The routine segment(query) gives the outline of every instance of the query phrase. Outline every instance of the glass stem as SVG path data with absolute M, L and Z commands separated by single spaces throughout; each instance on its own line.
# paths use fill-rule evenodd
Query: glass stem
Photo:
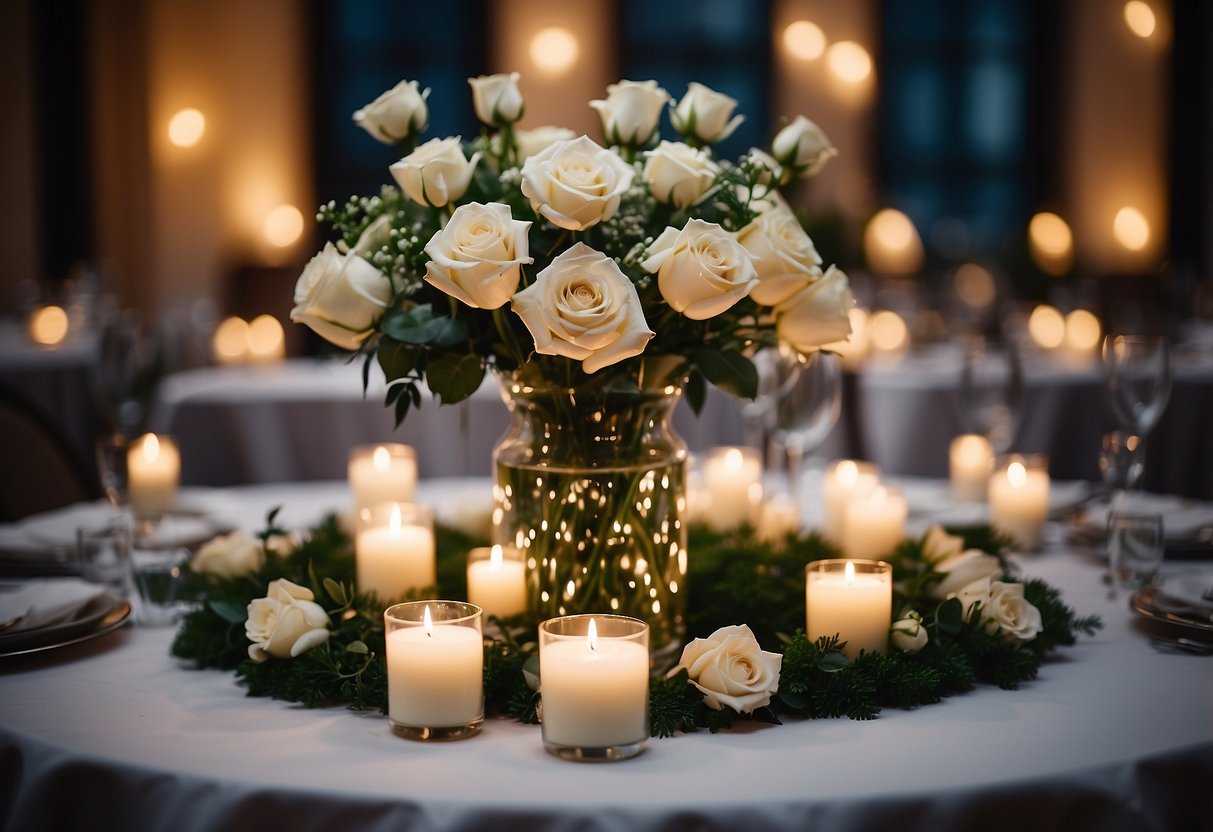
M 796 441 L 791 441 L 786 443 L 786 471 L 789 496 L 795 505 L 799 505 L 801 495 L 802 475 L 802 470 L 805 454 L 803 444 Z

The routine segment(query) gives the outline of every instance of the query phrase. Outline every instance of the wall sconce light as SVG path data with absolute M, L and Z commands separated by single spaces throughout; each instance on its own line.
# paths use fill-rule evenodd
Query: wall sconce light
M 872 60 L 867 50 L 859 44 L 852 41 L 840 41 L 831 45 L 826 51 L 827 64 L 831 73 L 840 81 L 850 84 L 857 84 L 868 78 L 872 70 Z
M 1129 0 L 1124 7 L 1123 12 L 1126 25 L 1133 34 L 1143 39 L 1148 39 L 1154 34 L 1157 28 L 1157 20 L 1154 12 L 1150 5 L 1142 0 Z
M 569 30 L 559 27 L 548 27 L 538 31 L 531 39 L 529 53 L 533 64 L 541 70 L 553 74 L 562 74 L 572 67 L 579 55 L 579 45 L 575 36 Z
M 1134 252 L 1142 251 L 1148 245 L 1150 238 L 1150 227 L 1149 223 L 1141 211 L 1131 206 L 1122 207 L 1116 214 L 1113 223 L 1113 233 L 1118 243 L 1125 248 Z
M 818 59 L 824 52 L 826 48 L 826 38 L 821 28 L 809 20 L 798 20 L 791 23 L 783 30 L 783 43 L 785 48 L 794 58 L 804 61 L 812 61 Z
M 206 121 L 204 114 L 199 110 L 192 108 L 185 108 L 174 114 L 171 118 L 168 125 L 168 134 L 170 142 L 175 146 L 183 148 L 190 148 L 199 143 L 205 133 Z
M 284 204 L 276 207 L 267 214 L 264 221 L 262 230 L 266 240 L 273 246 L 280 248 L 285 248 L 295 243 L 302 235 L 304 228 L 304 218 L 299 209 L 292 205 Z

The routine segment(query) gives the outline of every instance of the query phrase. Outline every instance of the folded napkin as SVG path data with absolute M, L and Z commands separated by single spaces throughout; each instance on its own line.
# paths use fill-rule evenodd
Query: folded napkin
M 1170 540 L 1183 540 L 1195 538 L 1202 530 L 1213 528 L 1213 503 L 1193 501 L 1176 496 L 1145 493 L 1122 494 L 1113 504 L 1103 502 L 1091 505 L 1086 515 L 1086 523 L 1094 529 L 1106 530 L 1108 516 L 1110 512 L 1157 514 L 1162 516 L 1165 537 Z
M 1213 600 L 1208 600 L 1201 596 L 1213 587 L 1213 573 L 1203 571 L 1167 576 L 1155 594 L 1154 605 L 1162 611 L 1202 621 L 1213 622 Z
M 74 620 L 88 604 L 105 593 L 104 587 L 77 579 L 58 579 L 29 581 L 15 591 L 0 594 L 0 623 L 25 615 L 20 621 L 0 632 L 0 637 L 68 623 Z

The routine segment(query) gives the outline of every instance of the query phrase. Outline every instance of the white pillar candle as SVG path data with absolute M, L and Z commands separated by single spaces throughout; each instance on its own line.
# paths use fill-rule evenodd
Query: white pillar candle
M 442 738 L 428 734 L 411 733 L 407 729 L 417 729 L 478 727 L 483 719 L 483 642 L 480 630 L 481 611 L 473 605 L 456 602 L 435 601 L 401 604 L 388 608 L 385 615 L 389 718 L 397 732 L 416 738 Z M 416 620 L 416 608 L 423 605 L 421 621 Z M 459 616 L 454 620 L 442 621 L 443 616 Z
M 952 496 L 954 500 L 962 502 L 980 502 L 986 498 L 988 483 L 994 464 L 994 453 L 992 445 L 986 437 L 978 434 L 964 434 L 954 438 L 950 444 L 949 453 L 949 468 Z
M 135 440 L 129 447 L 127 458 L 129 501 L 136 516 L 142 518 L 158 516 L 172 509 L 180 476 L 180 456 L 176 445 L 169 437 L 148 433 Z
M 703 463 L 703 478 L 709 506 L 706 519 L 711 528 L 722 531 L 734 529 L 747 522 L 753 522 L 756 507 L 761 496 L 762 462 L 756 449 L 738 447 L 723 447 L 713 449 Z
M 418 472 L 415 451 L 409 446 L 397 443 L 388 443 L 379 445 L 357 446 L 349 452 L 348 477 L 357 509 L 382 503 L 393 502 L 409 503 L 414 500 Z
M 425 506 L 391 503 L 363 510 L 355 542 L 356 576 L 359 590 L 374 593 L 385 599 L 401 597 L 411 591 L 433 586 L 436 582 L 436 553 L 431 514 Z
M 564 749 L 591 750 L 632 746 L 636 754 L 648 735 L 648 681 L 649 677 L 648 626 L 638 620 L 615 616 L 572 616 L 544 621 L 540 629 L 540 674 L 542 682 L 543 711 L 542 732 L 545 746 L 558 755 Z
M 822 530 L 825 536 L 836 543 L 842 543 L 845 524 L 845 508 L 848 502 L 856 496 L 870 493 L 878 484 L 878 469 L 874 464 L 852 460 L 839 460 L 828 467 L 823 475 L 822 488 L 824 507 L 824 524 Z
M 1011 456 L 989 480 L 989 498 L 991 522 L 997 529 L 1010 535 L 1027 551 L 1036 550 L 1041 544 L 1043 529 L 1048 515 L 1050 482 L 1044 457 L 1031 457 Z
M 892 568 L 887 562 L 826 560 L 809 563 L 806 572 L 806 631 L 810 640 L 837 634 L 845 644 L 843 654 L 852 661 L 861 650 L 884 654 L 887 649 L 892 607 Z
M 469 553 L 467 571 L 468 598 L 470 602 L 482 608 L 486 617 L 493 616 L 507 618 L 525 612 L 527 605 L 525 565 L 516 549 L 511 548 L 509 558 L 500 544 L 487 548 L 474 549 Z
M 795 533 L 800 529 L 801 519 L 799 507 L 787 494 L 779 494 L 762 504 L 757 532 L 759 539 L 770 542 L 782 542 L 788 534 Z
M 884 486 L 878 486 L 868 494 L 854 497 L 846 503 L 842 543 L 843 552 L 849 558 L 869 558 L 891 553 L 904 538 L 907 513 L 907 505 L 903 496 L 895 490 Z

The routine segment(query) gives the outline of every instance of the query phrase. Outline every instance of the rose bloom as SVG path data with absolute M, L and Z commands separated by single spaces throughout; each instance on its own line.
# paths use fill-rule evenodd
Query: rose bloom
M 422 92 L 415 81 L 402 81 L 393 88 L 385 92 L 365 107 L 353 113 L 353 121 L 382 143 L 391 144 L 406 140 L 424 131 L 428 127 L 429 115 L 426 100 L 430 92 L 428 88 Z
M 539 153 L 556 142 L 571 140 L 576 137 L 574 131 L 568 128 L 553 126 L 542 126 L 527 130 L 516 130 L 515 134 L 520 158 L 524 160 Z
M 667 227 L 648 249 L 648 257 L 640 264 L 646 271 L 657 274 L 659 288 L 663 297 L 672 308 L 694 320 L 703 320 L 718 315 L 747 295 L 756 282 L 754 266 L 749 255 L 732 234 L 717 224 L 691 218 L 681 230 Z
M 970 549 L 934 564 L 934 570 L 943 575 L 943 579 L 929 589 L 933 598 L 943 599 L 978 580 L 985 578 L 992 579 L 1001 575 L 1003 570 L 1001 563 L 996 556 L 974 549 Z
M 606 140 L 613 145 L 642 146 L 648 142 L 657 128 L 661 113 L 671 96 L 653 80 L 638 82 L 624 80 L 606 87 L 608 94 L 606 100 L 592 100 L 589 105 L 599 112 Z
M 750 291 L 750 297 L 761 305 L 774 306 L 782 303 L 822 274 L 819 267 L 822 260 L 812 241 L 790 208 L 776 207 L 761 214 L 739 233 L 738 240 L 752 256 L 759 283 Z
M 624 359 L 640 354 L 654 334 L 648 327 L 636 288 L 610 257 L 579 242 L 557 257 L 537 275 L 535 283 L 513 295 L 512 308 L 522 319 L 534 339 L 536 351 L 542 354 L 563 356 L 582 361 L 585 372 L 591 373 Z
M 518 85 L 521 74 L 514 72 L 483 76 L 467 79 L 472 88 L 474 110 L 478 119 L 486 124 L 500 126 L 514 123 L 522 117 L 525 107 L 524 100 Z
M 517 288 L 520 277 L 520 264 L 534 262 L 528 255 L 528 232 L 531 222 L 514 220 L 509 206 L 498 203 L 482 204 L 474 202 L 458 206 L 446 226 L 438 231 L 425 246 L 425 251 L 432 259 L 427 264 L 426 281 L 466 304 L 475 308 L 496 309 L 508 302 Z
M 915 653 L 925 647 L 928 641 L 928 633 L 920 615 L 912 610 L 903 617 L 894 622 L 890 629 L 890 639 L 894 647 L 904 652 Z
M 459 136 L 443 139 L 435 138 L 423 144 L 411 153 L 389 167 L 390 172 L 408 198 L 421 205 L 441 207 L 462 197 L 470 184 L 475 167 L 480 157 L 480 152 L 475 152 L 470 160 L 464 156 Z
M 727 138 L 744 120 L 743 116 L 730 117 L 737 105 L 736 100 L 696 82 L 691 82 L 686 93 L 670 112 L 670 119 L 676 131 L 685 138 L 693 138 L 702 143 L 713 143 Z
M 277 579 L 269 584 L 266 597 L 254 600 L 248 606 L 248 617 L 246 621 L 246 636 L 253 643 L 248 650 L 251 659 L 260 663 L 271 656 L 280 658 L 295 657 L 325 642 L 329 637 L 330 620 L 324 609 L 315 602 L 312 591 L 285 579 Z
M 726 706 L 742 714 L 770 704 L 771 696 L 777 692 L 783 655 L 762 650 L 749 627 L 745 625 L 721 627 L 707 639 L 696 639 L 686 645 L 674 673 L 680 668 L 687 669 L 690 682 L 704 694 L 704 704 L 719 711 Z
M 646 159 L 643 170 L 643 176 L 654 198 L 659 202 L 672 205 L 676 208 L 684 208 L 699 201 L 709 189 L 719 171 L 719 167 L 706 152 L 682 143 L 661 141 L 656 149 L 644 153 Z
M 201 546 L 190 562 L 190 569 L 196 573 L 223 578 L 232 578 L 258 571 L 264 564 L 265 553 L 261 542 L 255 538 L 242 532 L 234 532 L 227 535 L 218 536 Z
M 756 182 L 766 186 L 772 186 L 778 183 L 783 175 L 783 169 L 779 162 L 762 150 L 752 148 L 747 155 L 748 161 L 761 170 L 757 177 Z M 773 195 L 779 196 L 777 191 L 771 191 Z
M 802 176 L 813 176 L 838 152 L 817 125 L 803 116 L 797 116 L 794 120 L 779 131 L 774 138 L 772 144 L 772 155 L 785 167 Z
M 535 211 L 560 228 L 576 231 L 584 230 L 612 217 L 618 210 L 622 195 L 631 186 L 635 171 L 615 153 L 600 146 L 584 135 L 571 140 L 555 143 L 525 160 L 522 169 L 521 191 L 530 201 Z
M 1022 583 L 994 581 L 990 585 L 989 598 L 981 608 L 981 614 L 991 632 L 996 628 L 1001 631 L 1008 640 L 1022 642 L 1030 641 L 1038 635 L 1042 628 L 1042 620 L 1039 610 L 1024 597 L 1024 587 Z
M 291 320 L 305 324 L 334 345 L 349 350 L 356 350 L 371 332 L 376 322 L 391 301 L 393 287 L 385 275 L 357 254 L 342 255 L 329 243 L 307 265 L 297 282 Z
M 849 311 L 855 303 L 844 272 L 831 265 L 822 276 L 813 280 L 786 300 L 776 308 L 776 330 L 778 335 L 800 352 L 807 353 L 819 346 L 848 339 L 851 331 Z
M 940 524 L 934 524 L 927 530 L 922 543 L 922 554 L 927 563 L 936 564 L 958 555 L 963 551 L 964 543 L 963 538 L 948 534 Z

